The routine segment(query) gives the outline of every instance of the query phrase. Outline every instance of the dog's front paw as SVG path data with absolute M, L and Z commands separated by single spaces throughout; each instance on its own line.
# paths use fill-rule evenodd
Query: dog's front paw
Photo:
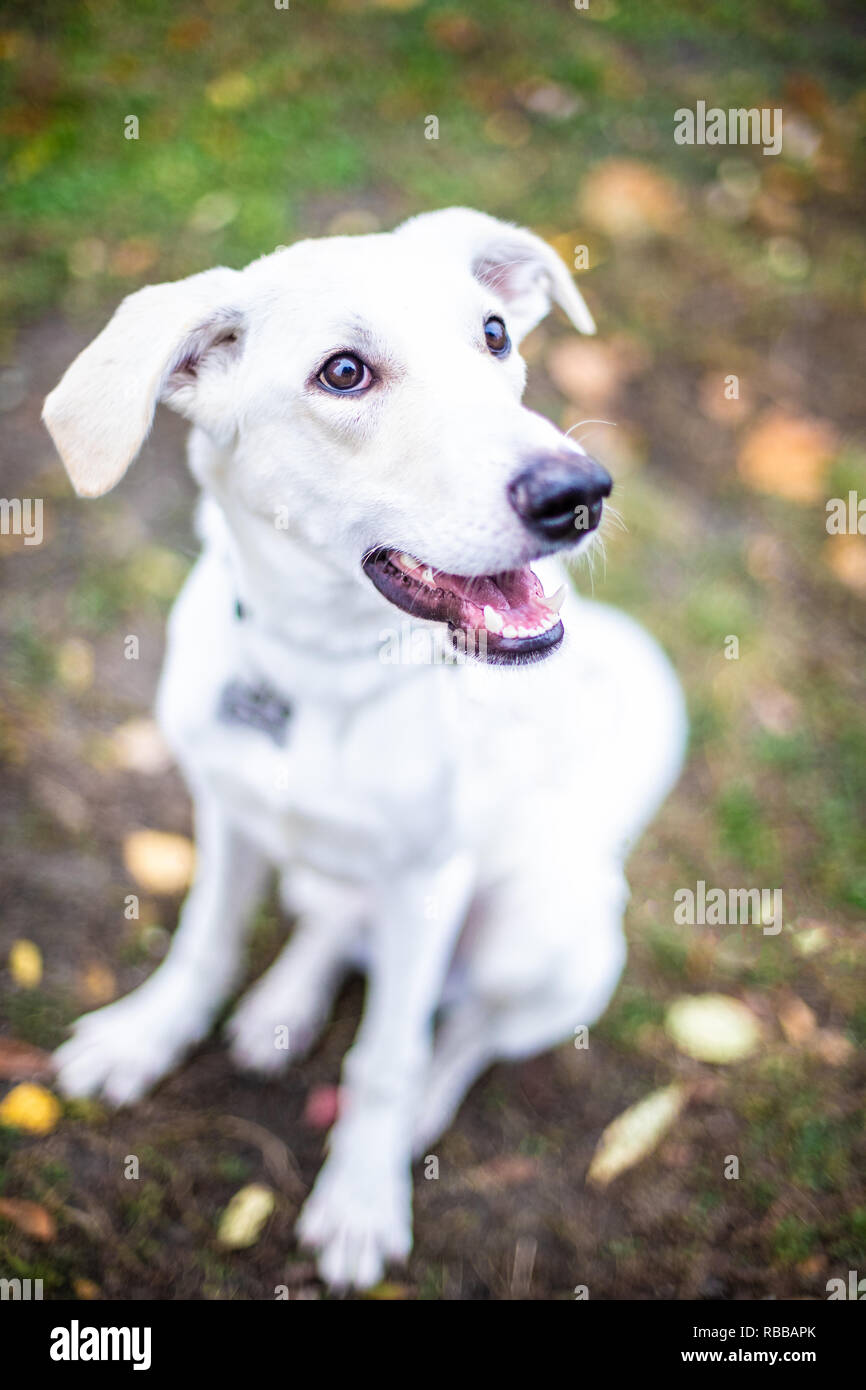
M 317 1264 L 321 1276 L 333 1289 L 368 1288 L 381 1281 L 388 1261 L 404 1262 L 412 1248 L 410 1174 L 388 1176 L 332 1156 L 326 1163 L 299 1218 L 297 1231 L 300 1241 L 317 1252 Z
M 159 1082 L 173 1067 L 200 1032 L 182 1012 L 132 996 L 81 1017 L 73 1026 L 73 1034 L 54 1054 L 53 1061 L 59 1088 L 69 1098 L 101 1096 L 111 1104 L 119 1106 L 133 1103 Z
M 251 991 L 240 1003 L 225 1027 L 232 1057 L 238 1068 L 266 1075 L 274 1074 L 306 1054 L 318 1036 L 322 1021 L 322 1013 L 315 1000 L 293 999 L 282 993 L 259 986 Z

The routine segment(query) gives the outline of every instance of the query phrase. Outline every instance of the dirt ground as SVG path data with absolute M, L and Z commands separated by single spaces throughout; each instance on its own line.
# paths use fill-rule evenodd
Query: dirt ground
M 694 94 L 728 59 L 676 4 L 670 36 L 634 36 L 622 16 L 592 30 L 592 72 L 534 51 L 532 73 L 555 68 L 554 117 L 527 107 L 521 31 L 526 7 L 496 3 L 511 21 L 490 39 L 505 66 L 488 86 L 491 58 L 454 19 L 433 28 L 425 10 L 381 21 L 398 57 L 373 115 L 386 129 L 375 170 L 336 165 L 292 207 L 291 235 L 391 223 L 428 202 L 473 201 L 537 226 L 564 252 L 587 239 L 593 267 L 585 288 L 600 325 L 599 339 L 579 344 L 554 320 L 529 341 L 530 403 L 566 426 L 599 417 L 586 443 L 612 469 L 623 526 L 606 529 L 606 563 L 575 571 L 579 589 L 627 608 L 664 642 L 685 684 L 693 732 L 682 782 L 630 860 L 629 966 L 587 1053 L 570 1044 L 521 1066 L 497 1067 L 477 1085 L 437 1150 L 439 1179 L 415 1175 L 415 1254 L 371 1296 L 398 1299 L 570 1299 L 581 1284 L 593 1299 L 826 1298 L 826 1280 L 866 1269 L 864 918 L 866 914 L 866 536 L 827 532 L 826 500 L 866 494 L 866 328 L 862 252 L 863 100 L 837 47 L 795 49 L 796 25 L 781 35 L 773 6 L 753 6 L 769 56 L 744 91 L 782 92 L 793 145 L 784 158 L 674 150 L 658 83 Z M 123 845 L 140 828 L 190 835 L 189 804 L 178 774 L 155 759 L 146 728 L 134 757 L 117 733 L 149 715 L 161 661 L 165 617 L 195 552 L 182 422 L 165 414 L 123 487 L 96 503 L 75 500 L 38 418 L 43 396 L 124 292 L 147 280 L 250 254 L 238 228 L 173 237 L 173 208 L 144 240 L 124 223 L 133 175 L 105 166 L 105 225 L 89 213 L 86 149 L 53 176 L 45 128 L 22 131 L 7 297 L 20 299 L 0 370 L 3 496 L 44 498 L 44 543 L 0 535 L 0 1066 L 10 1038 L 50 1050 L 81 1011 L 133 989 L 161 959 L 182 898 L 131 883 Z M 148 1100 L 119 1115 L 93 1103 L 68 1104 L 47 1134 L 0 1125 L 0 1201 L 33 1201 L 53 1222 L 37 1236 L 0 1210 L 0 1275 L 42 1278 L 49 1298 L 270 1299 L 282 1283 L 297 1297 L 327 1297 L 291 1230 L 322 1158 L 321 1114 L 359 1017 L 361 983 L 345 988 L 320 1048 L 279 1080 L 258 1083 L 234 1073 L 218 1033 Z M 697 1061 L 677 1050 L 664 1025 L 677 997 L 719 992 L 744 1002 L 762 1030 L 758 1052 L 733 1066 Z M 602 1130 L 635 1101 L 676 1080 L 689 1084 L 689 1105 L 655 1150 L 604 1189 L 585 1181 Z M 435 173 L 388 175 L 405 109 L 420 120 L 442 83 L 456 92 L 472 106 L 462 155 L 444 153 Z M 676 924 L 673 893 L 698 882 L 783 890 L 784 931 Z M 274 1189 L 275 1211 L 254 1246 L 230 1253 L 216 1239 L 220 1217 L 233 1193 L 255 1181 Z M 206 159 L 224 158 L 216 138 L 265 139 L 226 98 L 240 83 L 209 96 Z M 273 906 L 262 912 L 250 950 L 250 978 L 275 955 L 289 927 Z M 27 98 L 62 124 L 66 88 L 44 91 L 22 67 Z M 562 92 L 590 92 L 594 164 Z M 9 953 L 21 939 L 39 947 L 42 978 L 22 982 Z M 102 40 L 112 75 L 132 62 L 116 15 Z M 313 72 L 323 20 L 312 19 L 297 61 Z M 229 67 L 267 62 L 235 33 Z M 21 192 L 34 160 L 58 198 Z M 195 41 L 171 37 L 172 62 L 198 61 Z M 492 155 L 467 163 L 476 117 Z M 280 237 L 251 221 L 242 235 L 265 250 Z M 76 72 L 78 97 L 93 78 L 85 53 Z M 860 23 L 842 6 L 836 17 L 859 43 Z M 25 1079 L 6 1063 L 0 1098 Z M 141 895 L 140 920 L 123 917 L 128 893 Z M 126 635 L 139 636 L 140 660 L 122 658 Z M 139 1157 L 139 1180 L 123 1178 L 125 1156 Z M 438 55 L 424 78 L 417 65 L 432 43 Z M 356 30 L 360 53 L 379 21 Z M 740 1178 L 724 1177 L 728 1156 L 738 1157 Z

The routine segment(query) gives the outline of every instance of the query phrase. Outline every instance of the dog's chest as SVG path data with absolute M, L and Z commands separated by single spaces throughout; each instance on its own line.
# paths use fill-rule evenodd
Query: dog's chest
M 266 669 L 248 660 L 248 650 L 223 646 L 220 660 L 196 667 L 177 643 L 170 652 L 160 703 L 160 716 L 188 773 L 231 806 L 239 822 L 278 862 L 300 858 L 327 872 L 369 874 L 427 852 L 431 845 L 453 833 L 458 766 L 449 753 L 451 745 L 440 701 L 423 697 L 424 682 L 405 689 L 399 686 L 349 705 L 311 695 L 302 669 L 288 662 Z

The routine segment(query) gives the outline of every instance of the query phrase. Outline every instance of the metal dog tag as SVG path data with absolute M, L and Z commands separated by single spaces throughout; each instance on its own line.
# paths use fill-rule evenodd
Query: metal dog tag
M 258 730 L 272 739 L 277 746 L 284 746 L 287 735 L 287 724 L 291 714 L 291 705 L 264 683 L 257 686 L 246 685 L 238 680 L 232 680 L 225 685 L 221 693 L 218 714 L 221 722 L 245 725 Z

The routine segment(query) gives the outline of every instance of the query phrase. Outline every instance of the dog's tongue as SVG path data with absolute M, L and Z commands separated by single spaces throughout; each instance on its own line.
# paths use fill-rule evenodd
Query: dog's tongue
M 543 587 L 530 567 L 498 574 L 468 577 L 437 570 L 431 572 L 413 557 L 403 553 L 399 555 L 399 566 L 412 576 L 449 591 L 461 599 L 482 608 L 488 605 L 500 612 L 508 612 L 513 609 L 529 609 L 544 601 Z

